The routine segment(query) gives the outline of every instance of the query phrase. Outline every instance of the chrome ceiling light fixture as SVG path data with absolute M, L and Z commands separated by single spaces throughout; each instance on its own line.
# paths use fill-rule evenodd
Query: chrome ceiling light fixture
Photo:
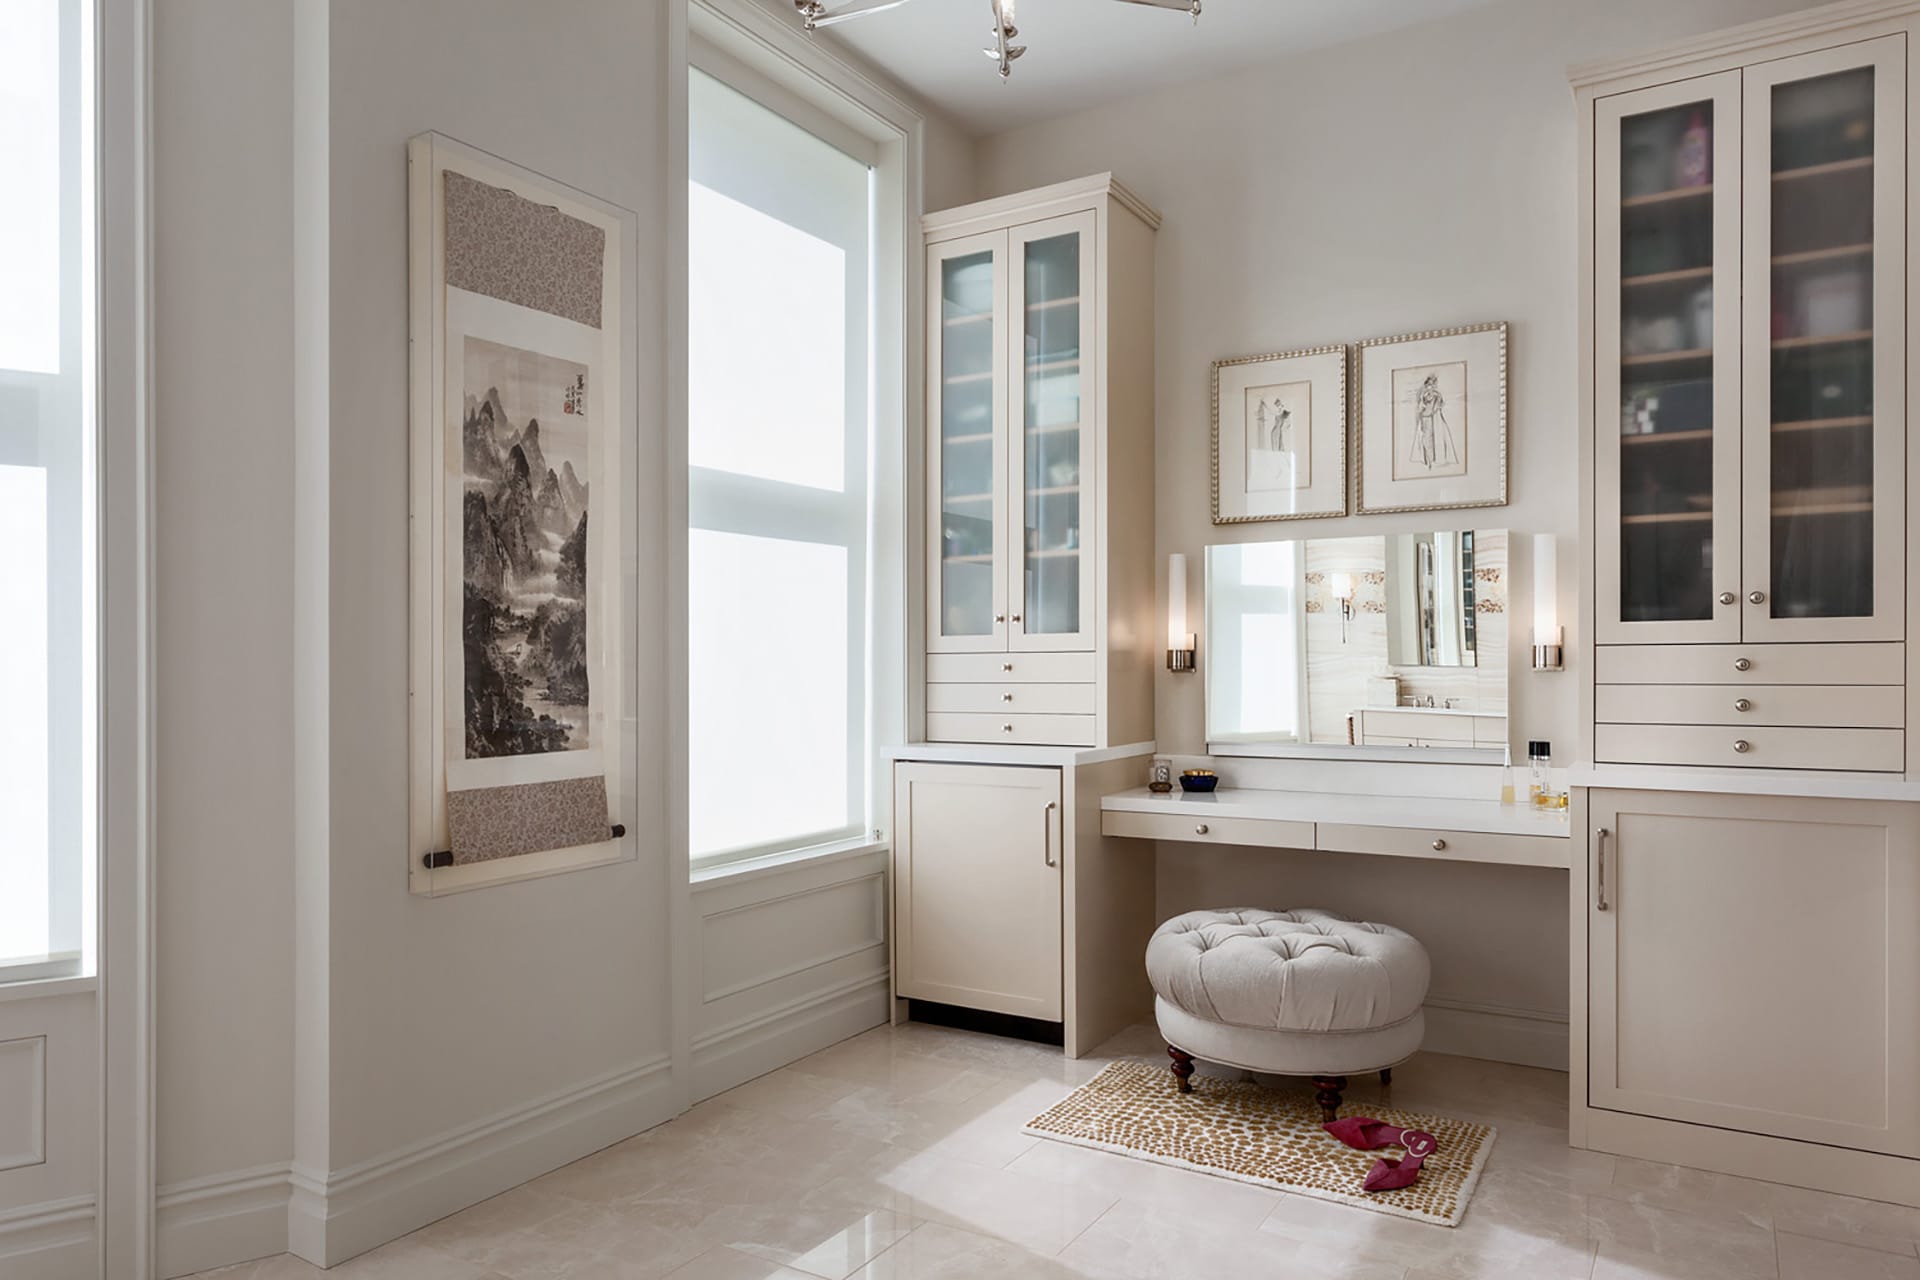
M 855 0 L 832 8 L 826 0 L 794 0 L 795 8 L 803 20 L 805 30 L 810 33 L 820 28 L 899 7 L 910 0 Z M 993 43 L 982 51 L 995 62 L 1003 83 L 1010 75 L 1012 63 L 1027 52 L 1027 46 L 1013 43 L 1019 34 L 1015 21 L 1016 0 L 989 0 L 993 19 L 990 35 Z M 1202 0 L 1114 0 L 1113 2 L 1187 12 L 1196 22 L 1202 11 Z

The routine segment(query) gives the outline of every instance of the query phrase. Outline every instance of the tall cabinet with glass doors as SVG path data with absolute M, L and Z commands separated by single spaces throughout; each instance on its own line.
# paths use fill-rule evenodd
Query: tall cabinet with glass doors
M 1593 354 L 1596 762 L 1903 772 L 1907 618 L 1908 34 L 1891 32 L 1599 97 L 1594 103 Z
M 1151 739 L 1152 623 L 1152 244 L 1159 217 L 1105 175 L 927 217 L 926 651 L 925 726 L 927 741 L 1104 746 Z

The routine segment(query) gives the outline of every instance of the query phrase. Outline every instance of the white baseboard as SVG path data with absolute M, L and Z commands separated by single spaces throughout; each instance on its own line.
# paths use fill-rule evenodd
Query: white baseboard
M 692 1042 L 690 1096 L 698 1102 L 886 1022 L 889 1016 L 889 972 L 882 969 L 818 991 L 753 1017 L 710 1031 Z
M 287 1251 L 290 1186 L 290 1166 L 278 1163 L 164 1185 L 157 1190 L 155 1228 L 157 1274 L 164 1280 Z
M 1569 1067 L 1569 1028 L 1567 1014 L 1487 1005 L 1443 999 L 1431 999 L 1425 1004 L 1426 1028 L 1423 1050 L 1566 1072 Z
M 668 1056 L 661 1056 L 352 1166 L 322 1174 L 295 1167 L 290 1176 L 292 1192 L 286 1218 L 287 1250 L 317 1266 L 329 1267 L 654 1126 L 672 1117 L 678 1110 Z
M 0 1274 L 11 1280 L 97 1280 L 99 1259 L 95 1236 L 97 1207 L 94 1195 L 83 1195 L 55 1201 L 0 1211 Z

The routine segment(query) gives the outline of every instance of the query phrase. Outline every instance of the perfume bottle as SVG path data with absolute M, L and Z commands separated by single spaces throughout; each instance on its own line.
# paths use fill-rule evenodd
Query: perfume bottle
M 1680 138 L 1675 157 L 1674 183 L 1677 188 L 1706 186 L 1711 180 L 1711 130 L 1702 114 L 1697 109 Z
M 1500 803 L 1504 806 L 1513 806 L 1516 802 L 1515 774 L 1509 745 L 1505 751 L 1501 780 Z
M 1551 751 L 1550 742 L 1536 740 L 1529 743 L 1529 804 L 1539 808 L 1544 802 L 1544 798 L 1551 794 L 1549 784 L 1549 771 L 1551 767 Z

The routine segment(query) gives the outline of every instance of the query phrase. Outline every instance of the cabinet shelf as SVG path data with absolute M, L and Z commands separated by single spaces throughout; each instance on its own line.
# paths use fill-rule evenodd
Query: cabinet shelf
M 1712 511 L 1686 511 L 1684 512 L 1665 512 L 1625 515 L 1620 518 L 1623 525 L 1648 525 L 1710 523 L 1713 517 Z
M 1639 208 L 1685 200 L 1709 198 L 1713 191 L 1713 183 L 1677 188 L 1624 198 L 1621 202 L 1621 208 Z
M 1771 179 L 1776 183 L 1791 182 L 1851 171 L 1870 169 L 1874 163 L 1871 155 L 1849 159 L 1774 171 Z
M 1624 366 L 1635 367 L 1657 364 L 1672 363 L 1710 359 L 1714 353 L 1712 348 L 1690 348 L 1672 351 L 1648 353 L 1623 356 L 1620 363 Z
M 991 502 L 993 497 L 992 493 L 982 493 L 978 494 L 964 494 L 948 495 L 943 498 L 943 505 L 949 506 L 958 504 L 969 505 L 974 505 Z
M 1076 423 L 1033 427 L 1026 428 L 1025 434 L 1029 436 L 1041 436 L 1077 433 L 1081 428 L 1081 423 Z
M 949 446 L 972 445 L 982 443 L 991 443 L 994 434 L 990 432 L 980 432 L 942 437 L 942 443 Z
M 1077 295 L 1045 300 L 1027 304 L 1025 310 L 1030 313 L 1047 311 L 1066 307 L 1079 305 L 1081 298 Z
M 1081 553 L 1079 548 L 1052 548 L 1050 549 L 1029 550 L 1024 554 L 1028 560 L 1041 559 L 1078 558 Z
M 1026 495 L 1030 498 L 1079 494 L 1081 485 L 1077 484 L 1050 486 L 1026 489 Z
M 1840 258 L 1871 255 L 1873 248 L 1872 243 L 1852 243 L 1817 249 L 1775 255 L 1770 259 L 1773 266 L 1789 266 L 1826 261 Z
M 1028 374 L 1038 374 L 1058 372 L 1078 368 L 1081 362 L 1078 356 L 1048 361 L 1028 361 L 1023 367 Z
M 1702 428 L 1682 431 L 1621 436 L 1622 446 L 1636 446 L 1660 443 L 1678 443 L 1708 441 L 1714 436 L 1711 428 Z
M 943 318 L 943 326 L 950 328 L 982 324 L 990 324 L 993 318 L 992 313 L 983 313 L 974 315 L 966 315 Z
M 1856 343 L 1870 340 L 1873 335 L 1871 329 L 1838 334 L 1803 337 L 1793 337 L 1773 340 L 1771 345 L 1774 350 L 1794 350 Z
M 954 555 L 944 555 L 941 562 L 951 564 L 990 564 L 994 558 L 990 552 L 980 554 Z
M 989 370 L 980 372 L 945 376 L 942 380 L 944 385 L 963 385 L 991 381 L 993 377 L 993 372 Z
M 1854 429 L 1871 426 L 1873 419 L 1869 416 L 1855 416 L 1778 422 L 1772 423 L 1772 430 L 1776 433 L 1793 433 L 1841 429 Z
M 1711 278 L 1713 271 L 1711 265 L 1702 267 L 1686 268 L 1639 275 L 1622 277 L 1620 281 L 1623 288 L 1643 287 Z

